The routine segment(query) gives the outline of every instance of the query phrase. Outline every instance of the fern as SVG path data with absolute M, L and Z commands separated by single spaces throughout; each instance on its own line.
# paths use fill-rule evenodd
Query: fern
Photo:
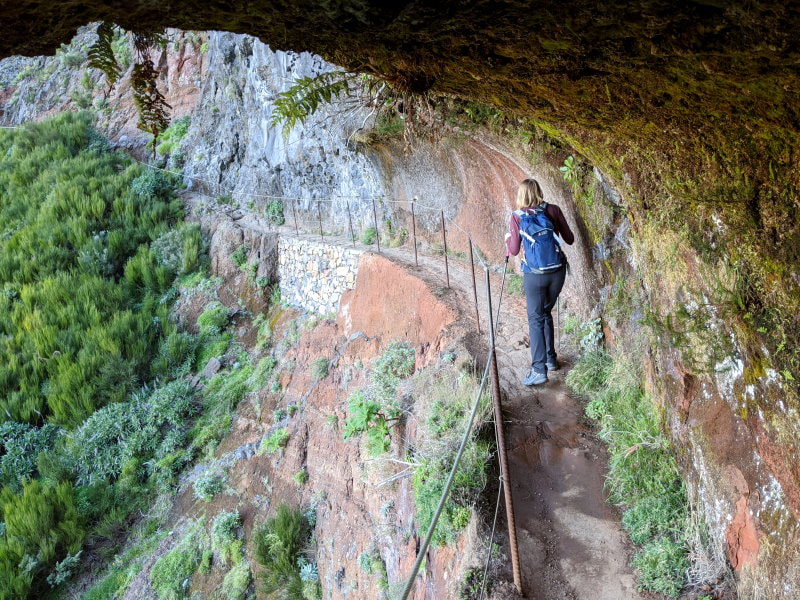
M 107 22 L 102 22 L 98 27 L 97 31 L 98 39 L 90 48 L 88 52 L 89 65 L 103 72 L 106 76 L 110 89 L 115 85 L 120 75 L 121 70 L 114 53 L 112 44 L 114 44 L 115 24 Z
M 282 125 L 283 135 L 287 136 L 293 127 L 299 123 L 303 123 L 324 104 L 328 104 L 343 93 L 349 92 L 350 85 L 355 76 L 342 71 L 331 71 L 312 77 L 302 77 L 286 91 L 281 93 L 275 101 L 271 124 L 275 127 Z
M 155 140 L 169 125 L 168 111 L 171 107 L 166 101 L 162 93 L 158 90 L 157 83 L 158 72 L 153 65 L 152 59 L 146 58 L 142 62 L 135 64 L 131 78 L 135 106 L 139 115 L 138 128 L 154 135 L 154 154 L 155 152 Z

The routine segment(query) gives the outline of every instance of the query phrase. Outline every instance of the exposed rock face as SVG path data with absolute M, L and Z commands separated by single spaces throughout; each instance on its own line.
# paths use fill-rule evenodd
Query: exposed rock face
M 13 57 L 0 62 L 0 123 L 7 126 L 17 125 L 31 120 L 39 120 L 65 110 L 92 109 L 96 111 L 98 128 L 120 147 L 140 156 L 148 151 L 144 147 L 151 137 L 137 128 L 138 117 L 133 101 L 130 79 L 132 65 L 122 62 L 123 72 L 117 85 L 109 90 L 105 77 L 101 72 L 85 68 L 87 48 L 96 40 L 95 26 L 84 26 L 56 57 Z M 170 42 L 165 50 L 153 58 L 160 71 L 159 87 L 171 109 L 172 118 L 177 118 L 191 113 L 199 99 L 207 68 L 206 53 L 201 51 L 206 36 L 169 30 Z
M 437 209 L 470 232 L 491 258 L 500 259 L 497 242 L 510 207 L 514 183 L 526 172 L 542 180 L 546 196 L 562 206 L 581 237 L 570 257 L 574 270 L 574 308 L 606 307 L 614 292 L 637 299 L 630 314 L 606 315 L 608 336 L 622 346 L 645 338 L 640 321 L 652 323 L 652 335 L 641 344 L 651 392 L 662 406 L 692 492 L 704 506 L 713 535 L 740 573 L 742 597 L 793 599 L 800 566 L 800 492 L 797 339 L 800 328 L 800 274 L 798 270 L 798 132 L 797 13 L 790 4 L 691 3 L 678 7 L 667 1 L 594 5 L 564 2 L 477 5 L 462 9 L 414 2 L 389 7 L 375 3 L 255 3 L 246 14 L 225 3 L 175 10 L 134 2 L 123 10 L 105 3 L 20 3 L 6 8 L 0 53 L 42 51 L 68 39 L 77 25 L 102 16 L 129 27 L 168 25 L 247 32 L 286 48 L 317 51 L 347 67 L 379 73 L 410 91 L 435 90 L 483 100 L 531 118 L 539 130 L 559 139 L 600 168 L 602 193 L 571 199 L 553 166 L 532 165 L 522 151 L 497 141 L 470 141 L 457 148 L 423 145 L 408 157 L 391 141 L 357 151 L 345 143 L 359 119 L 345 121 L 331 140 L 316 125 L 291 136 L 292 147 L 266 126 L 271 115 L 267 100 L 288 84 L 275 76 L 292 63 L 305 75 L 330 68 L 313 56 L 273 53 L 251 38 L 211 33 L 208 61 L 213 64 L 190 138 L 187 172 L 209 180 L 207 194 L 218 195 L 215 185 L 237 191 L 244 206 L 247 193 L 304 197 L 381 197 L 380 213 L 408 226 L 408 201 L 416 196 L 434 208 L 419 218 L 425 239 L 435 242 Z M 327 226 L 343 229 L 345 201 L 338 199 L 326 215 Z M 358 223 L 369 225 L 370 205 L 354 198 L 353 211 Z M 464 234 L 450 226 L 454 248 L 464 249 Z M 315 202 L 300 201 L 301 216 L 312 218 Z M 269 199 L 252 197 L 256 208 Z

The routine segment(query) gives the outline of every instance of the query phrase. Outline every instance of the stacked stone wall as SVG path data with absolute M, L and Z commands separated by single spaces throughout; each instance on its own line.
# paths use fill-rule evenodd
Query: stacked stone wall
M 281 237 L 279 241 L 278 264 L 278 276 L 282 299 L 292 305 L 320 314 L 329 314 L 338 312 L 340 298 L 344 291 L 354 288 L 362 251 L 339 245 L 304 239 L 289 237 Z

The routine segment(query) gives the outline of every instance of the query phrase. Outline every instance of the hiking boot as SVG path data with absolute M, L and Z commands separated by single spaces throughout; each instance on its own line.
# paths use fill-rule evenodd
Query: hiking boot
M 522 381 L 524 385 L 529 386 L 539 385 L 547 382 L 548 380 L 546 373 L 541 373 L 534 371 L 536 370 L 531 369 L 528 375 Z
M 553 359 L 554 360 L 549 360 L 546 362 L 546 366 L 549 372 L 550 371 L 556 371 L 560 369 L 560 366 L 557 360 Z

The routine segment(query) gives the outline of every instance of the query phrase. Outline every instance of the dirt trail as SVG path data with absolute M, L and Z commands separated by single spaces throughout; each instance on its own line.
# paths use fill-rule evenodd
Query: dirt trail
M 529 369 L 528 330 L 524 299 L 504 294 L 497 334 L 498 365 L 500 374 L 520 557 L 526 598 L 538 600 L 655 600 L 661 596 L 637 592 L 634 571 L 629 565 L 630 545 L 621 527 L 618 513 L 606 502 L 603 488 L 607 462 L 606 450 L 582 421 L 583 405 L 569 394 L 564 379 L 573 358 L 561 353 L 562 370 L 550 374 L 550 381 L 542 387 L 528 388 L 519 381 Z M 450 260 L 450 280 L 466 315 L 474 314 L 469 264 Z M 421 269 L 445 281 L 442 259 L 420 257 Z M 476 267 L 481 320 L 485 326 L 486 300 L 483 288 L 483 270 Z M 386 255 L 409 266 L 413 258 L 402 249 L 385 251 Z M 500 275 L 492 274 L 493 300 L 496 306 L 500 283 Z M 496 541 L 505 546 L 505 525 L 500 522 Z
M 528 597 L 538 599 L 614 600 L 652 598 L 638 594 L 633 570 L 628 566 L 629 544 L 620 526 L 618 514 L 605 502 L 603 490 L 606 458 L 605 450 L 582 422 L 583 407 L 568 393 L 564 379 L 570 365 L 570 356 L 561 355 L 562 370 L 549 374 L 550 381 L 542 387 L 528 388 L 519 382 L 530 364 L 524 306 L 517 298 L 511 298 L 505 306 L 497 337 L 500 375 L 504 396 L 509 457 L 524 583 Z
M 550 374 L 550 381 L 542 387 L 526 388 L 519 379 L 526 374 L 530 363 L 524 299 L 505 294 L 497 334 L 498 360 L 506 421 L 506 432 L 524 586 L 527 598 L 541 600 L 653 600 L 661 596 L 637 593 L 634 571 L 628 566 L 630 547 L 614 509 L 605 502 L 603 487 L 607 461 L 605 450 L 582 421 L 583 407 L 569 394 L 564 380 L 573 358 L 561 353 L 562 370 Z M 434 288 L 434 293 L 447 294 L 470 318 L 474 313 L 471 276 L 468 262 L 450 259 L 451 290 L 445 290 L 444 259 L 419 255 L 419 268 L 414 265 L 413 253 L 404 248 L 383 249 L 383 255 L 403 265 Z M 485 327 L 486 299 L 483 287 L 483 270 L 476 266 L 481 322 Z M 505 525 L 501 521 L 494 541 L 507 546 Z M 492 273 L 493 297 L 496 301 L 501 277 Z M 261 229 L 262 223 L 243 218 L 239 225 Z M 346 240 L 327 235 L 324 242 L 351 245 Z M 281 227 L 282 234 L 295 236 L 293 229 Z M 319 239 L 315 236 L 300 234 L 311 239 Z

